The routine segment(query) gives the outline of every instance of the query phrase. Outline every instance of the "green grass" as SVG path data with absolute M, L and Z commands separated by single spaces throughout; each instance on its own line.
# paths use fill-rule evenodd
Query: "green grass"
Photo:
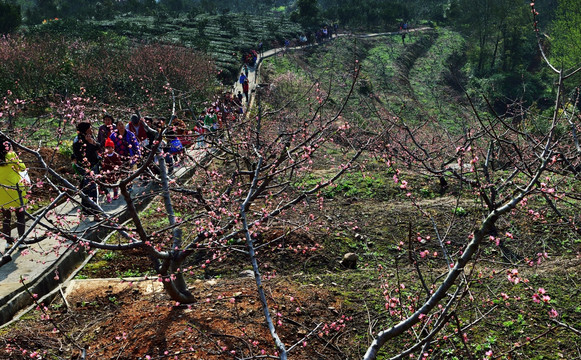
M 444 28 L 437 29 L 437 36 L 433 44 L 424 55 L 417 59 L 409 73 L 409 80 L 414 94 L 418 100 L 423 106 L 424 112 L 430 116 L 435 118 L 447 128 L 455 132 L 461 131 L 462 117 L 463 110 L 453 98 L 448 98 L 446 88 L 450 78 L 453 82 L 450 66 L 461 59 L 464 50 L 465 42 L 463 38 L 460 34 Z
M 333 184 L 323 189 L 322 193 L 326 198 L 347 197 L 359 197 L 368 199 L 380 196 L 393 196 L 395 187 L 384 176 L 376 176 L 366 175 L 359 171 L 351 173 L 347 173 Z M 310 174 L 294 184 L 300 189 L 308 189 L 314 187 L 323 180 L 327 180 L 326 177 L 322 179 L 312 174 Z
M 274 56 L 264 60 L 263 69 L 268 72 L 271 72 L 275 75 L 286 74 L 284 73 L 290 72 L 294 73 L 299 76 L 304 76 L 306 75 L 301 67 L 294 61 L 293 57 L 289 56 Z

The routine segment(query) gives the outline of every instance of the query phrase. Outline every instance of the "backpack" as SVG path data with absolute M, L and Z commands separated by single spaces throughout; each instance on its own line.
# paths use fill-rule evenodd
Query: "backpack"
M 181 142 L 178 138 L 177 138 L 170 140 L 170 145 L 169 152 L 172 154 L 176 154 L 182 151 L 183 150 L 183 146 Z

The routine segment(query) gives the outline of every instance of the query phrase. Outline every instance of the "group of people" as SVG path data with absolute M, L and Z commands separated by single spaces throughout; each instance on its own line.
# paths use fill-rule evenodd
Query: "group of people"
M 243 95 L 226 92 L 221 99 L 213 103 L 197 117 L 190 113 L 185 114 L 193 117 L 194 123 L 192 130 L 181 120 L 172 116 L 169 128 L 165 118 L 142 117 L 136 113 L 131 116 L 127 124 L 121 119 L 115 120 L 112 115 L 105 113 L 102 119 L 103 123 L 98 129 L 96 138 L 91 122 L 81 122 L 76 125 L 77 134 L 73 141 L 72 165 L 75 172 L 80 177 L 79 188 L 83 194 L 81 202 L 81 210 L 84 214 L 99 217 L 99 211 L 96 207 L 99 203 L 99 194 L 105 195 L 107 203 L 119 198 L 119 187 L 114 185 L 123 177 L 138 167 L 158 142 L 157 150 L 166 162 L 169 176 L 173 173 L 174 167 L 179 166 L 180 156 L 187 147 L 194 146 L 202 149 L 213 141 L 207 135 L 217 135 L 225 123 L 237 121 L 244 112 L 243 104 Z M 19 238 L 24 236 L 26 220 L 27 188 L 30 184 L 27 173 L 27 167 L 12 149 L 12 141 L 3 135 L 0 138 L 0 205 L 3 216 L 2 232 L 0 237 L 6 240 L 6 249 L 12 248 L 16 240 L 11 234 L 12 229 L 11 222 L 14 213 L 16 220 L 16 225 Z M 248 65 L 245 64 L 239 80 L 242 84 L 244 95 L 248 103 L 249 96 Z M 152 174 L 160 173 L 155 161 L 149 169 Z M 19 244 L 20 249 L 26 248 L 26 243 Z M 165 129 L 164 139 L 158 135 Z M 99 192 L 98 182 L 104 184 Z
M 332 38 L 334 32 L 336 35 L 338 30 L 338 26 L 339 25 L 335 24 L 331 26 L 324 26 L 315 32 L 315 38 L 316 42 L 320 42 L 325 41 Z
M 242 59 L 244 65 L 250 66 L 254 67 L 255 66 L 258 59 L 258 53 L 256 50 L 252 49 L 251 50 L 243 54 Z M 260 42 L 258 46 L 259 51 L 262 53 L 262 42 Z
M 126 126 L 123 120 L 116 120 L 109 114 L 104 114 L 103 119 L 103 124 L 99 127 L 96 139 L 90 122 L 82 122 L 77 124 L 77 135 L 73 141 L 73 167 L 81 179 L 79 187 L 86 197 L 81 200 L 82 210 L 85 214 L 99 216 L 90 198 L 97 205 L 99 192 L 96 179 L 100 179 L 103 183 L 114 184 L 125 174 L 136 168 L 152 149 L 157 140 L 162 140 L 158 148 L 163 155 L 168 167 L 168 173 L 173 173 L 174 159 L 184 148 L 180 136 L 186 141 L 186 129 L 182 121 L 176 118 L 172 120 L 173 127 L 166 130 L 165 139 L 158 139 L 158 135 L 165 126 L 166 118 L 143 118 L 137 114 L 131 115 L 130 121 Z M 117 199 L 119 195 L 119 188 L 112 186 L 112 194 L 106 189 L 102 189 L 100 193 L 105 195 L 108 202 Z
M 216 135 L 226 122 L 236 121 L 243 110 L 241 97 L 228 92 L 221 99 L 202 111 L 198 117 L 194 117 L 194 124 L 191 131 L 182 119 L 172 116 L 169 123 L 163 117 L 153 118 L 132 114 L 128 125 L 122 120 L 115 121 L 112 115 L 106 113 L 103 117 L 103 124 L 99 127 L 96 139 L 90 122 L 77 123 L 77 135 L 74 139 L 72 160 L 74 170 L 81 178 L 79 188 L 87 196 L 81 200 L 81 211 L 87 215 L 100 216 L 92 203 L 98 204 L 98 194 L 105 195 L 107 203 L 119 197 L 119 186 L 105 186 L 98 192 L 97 179 L 106 185 L 115 185 L 122 176 L 139 167 L 158 143 L 157 149 L 167 165 L 168 174 L 172 175 L 186 149 L 190 147 L 204 148 L 212 142 L 208 135 Z M 159 166 L 154 160 L 148 169 L 148 173 L 155 175 L 159 174 Z M 165 129 L 164 138 L 159 138 L 159 134 Z
M 282 44 L 285 49 L 296 45 L 302 46 L 312 42 L 319 43 L 324 42 L 332 38 L 333 34 L 337 35 L 338 31 L 338 27 L 337 23 L 332 25 L 325 25 L 318 29 L 314 33 L 306 34 L 304 33 L 299 35 L 298 39 L 288 40 L 290 39 L 285 39 Z

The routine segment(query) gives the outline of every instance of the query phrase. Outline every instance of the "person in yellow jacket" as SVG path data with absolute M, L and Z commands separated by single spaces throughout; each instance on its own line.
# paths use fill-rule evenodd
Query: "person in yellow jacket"
M 15 241 L 11 236 L 11 216 L 12 212 L 16 212 L 16 220 L 17 230 L 20 237 L 24 235 L 25 229 L 25 216 L 24 207 L 27 203 L 25 181 L 20 174 L 26 172 L 26 166 L 18 157 L 16 153 L 12 150 L 10 141 L 5 136 L 0 136 L 0 205 L 3 214 L 2 235 L 6 241 L 6 248 L 9 249 Z M 19 248 L 25 248 L 25 244 L 21 244 Z

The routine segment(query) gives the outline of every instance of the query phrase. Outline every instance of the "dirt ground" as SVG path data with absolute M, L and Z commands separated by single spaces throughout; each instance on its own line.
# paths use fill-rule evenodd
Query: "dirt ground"
M 4 335 L 0 359 L 29 359 L 35 348 L 43 358 L 81 359 L 82 347 L 86 352 L 86 359 L 210 359 L 243 358 L 261 355 L 275 355 L 270 334 L 264 323 L 264 317 L 252 277 L 229 280 L 196 281 L 191 291 L 200 301 L 189 305 L 172 304 L 160 289 L 152 291 L 155 284 L 147 280 L 148 288 L 129 282 L 115 286 L 103 284 L 76 291 L 68 297 L 69 306 L 61 304 L 49 310 L 53 320 L 69 337 L 69 341 L 55 330 L 54 323 L 34 321 L 13 335 Z M 288 347 L 295 345 L 292 351 L 292 359 L 346 359 L 342 349 L 349 348 L 349 339 L 343 336 L 350 325 L 351 317 L 345 314 L 343 304 L 324 288 L 314 284 L 299 286 L 284 279 L 273 279 L 265 282 L 277 330 Z
M 242 359 L 276 355 L 276 348 L 266 325 L 254 278 L 239 275 L 249 268 L 247 256 L 234 252 L 223 262 L 217 262 L 196 275 L 202 279 L 192 282 L 191 291 L 199 301 L 188 305 L 178 304 L 171 300 L 154 280 L 136 282 L 92 284 L 70 294 L 65 302 L 59 297 L 45 307 L 53 322 L 40 309 L 28 316 L 14 329 L 0 335 L 0 359 L 29 359 L 30 353 L 36 351 L 44 358 L 81 359 L 82 349 L 86 350 L 86 359 Z M 379 241 L 386 226 L 392 226 L 392 237 L 407 233 L 407 226 L 399 226 L 397 217 L 384 216 L 388 204 L 375 199 L 341 198 L 329 201 L 323 212 L 316 214 L 329 225 L 334 224 L 336 233 L 328 233 L 322 230 L 300 231 L 288 235 L 277 245 L 262 253 L 260 260 L 270 309 L 279 334 L 291 352 L 291 359 L 358 359 L 370 340 L 368 320 L 376 299 L 380 302 L 378 276 L 373 264 L 360 263 L 357 270 L 346 269 L 339 263 L 346 250 L 362 254 L 371 250 L 385 251 L 386 245 Z M 100 255 L 80 273 L 84 278 L 116 278 L 129 273 L 146 273 L 151 267 L 146 255 L 136 250 L 128 254 L 115 255 L 111 261 Z M 275 230 L 259 238 L 259 243 L 267 243 L 283 235 L 283 230 Z M 390 213 L 402 215 L 413 210 L 397 206 L 390 206 Z M 344 242 L 354 238 L 357 231 L 363 231 L 365 238 L 346 246 Z M 368 303 L 360 303 L 366 291 L 370 291 Z M 362 261 L 373 261 L 373 255 L 363 256 Z

